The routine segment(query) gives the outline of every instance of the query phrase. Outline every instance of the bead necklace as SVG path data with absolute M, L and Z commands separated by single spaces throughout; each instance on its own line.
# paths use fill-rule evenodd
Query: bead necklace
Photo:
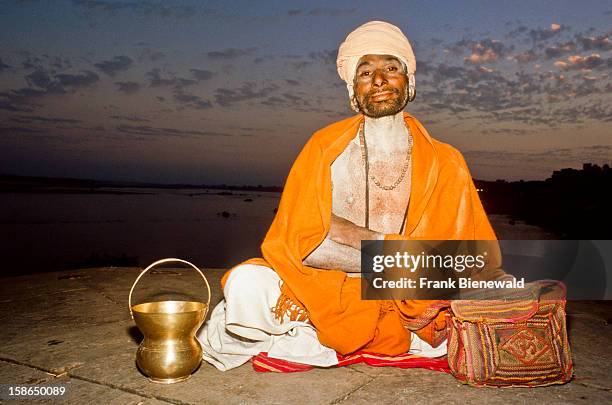
M 359 137 L 361 150 L 362 160 L 364 162 L 366 179 L 365 184 L 365 228 L 369 229 L 369 221 L 370 217 L 369 208 L 369 183 L 368 178 L 372 180 L 376 186 L 386 191 L 390 191 L 396 188 L 402 181 L 410 165 L 412 146 L 413 145 L 412 136 L 408 127 L 409 142 L 408 149 L 404 165 L 402 168 L 399 178 L 390 186 L 383 186 L 374 176 L 369 174 L 369 162 L 365 135 L 364 124 L 362 123 L 359 129 Z M 403 234 L 405 223 L 406 225 L 406 220 L 410 198 L 405 212 L 403 221 L 399 233 Z
M 369 175 L 369 179 L 379 188 L 386 191 L 392 191 L 402 182 L 410 165 L 412 146 L 412 137 L 408 128 L 407 127 L 409 136 L 408 138 L 409 142 L 406 157 L 398 178 L 390 185 L 384 185 L 373 175 L 368 173 Z M 368 152 L 365 137 L 364 123 L 361 123 L 359 131 L 359 137 L 362 160 L 366 169 L 369 169 Z

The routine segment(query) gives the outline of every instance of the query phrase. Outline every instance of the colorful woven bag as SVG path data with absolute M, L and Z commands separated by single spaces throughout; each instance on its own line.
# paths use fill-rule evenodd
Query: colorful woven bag
M 553 281 L 541 281 L 531 284 L 531 299 L 481 300 L 460 300 L 451 302 L 451 311 L 447 316 L 448 338 L 448 361 L 452 374 L 458 379 L 468 384 L 480 386 L 541 386 L 566 383 L 572 378 L 573 370 L 566 325 L 565 300 L 565 288 L 563 284 Z

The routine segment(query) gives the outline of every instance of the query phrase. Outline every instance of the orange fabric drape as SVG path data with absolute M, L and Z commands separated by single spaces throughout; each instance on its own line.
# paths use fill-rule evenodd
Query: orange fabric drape
M 277 214 L 261 246 L 264 259 L 252 259 L 247 263 L 262 264 L 275 270 L 283 281 L 282 293 L 306 309 L 310 320 L 317 330 L 320 342 L 342 354 L 363 350 L 389 355 L 405 353 L 410 347 L 409 330 L 415 331 L 422 338 L 437 346 L 444 331 L 443 310 L 449 303 L 441 301 L 405 301 L 385 302 L 361 300 L 360 279 L 347 277 L 343 271 L 321 270 L 303 265 L 302 261 L 322 242 L 330 228 L 332 202 L 331 179 L 331 165 L 355 136 L 364 116 L 358 115 L 330 125 L 316 132 L 307 143 L 292 166 L 284 188 Z M 433 139 L 415 118 L 405 113 L 405 120 L 413 136 L 412 173 L 412 189 L 404 235 L 390 234 L 386 239 L 461 239 L 494 240 L 495 236 L 482 207 L 464 159 L 456 149 Z

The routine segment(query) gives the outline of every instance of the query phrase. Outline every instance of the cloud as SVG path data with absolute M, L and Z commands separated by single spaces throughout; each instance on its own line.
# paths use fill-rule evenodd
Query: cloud
M 537 60 L 538 58 L 536 54 L 532 51 L 530 50 L 518 54 L 514 56 L 514 58 L 518 63 L 523 64 L 529 63 Z
M 556 36 L 560 34 L 569 28 L 565 26 L 560 26 L 557 24 L 551 24 L 551 28 L 547 29 L 533 29 L 529 30 L 529 36 L 535 44 L 535 42 L 545 41 Z
M 269 106 L 286 106 L 287 104 L 285 99 L 280 97 L 274 96 L 272 96 L 261 102 L 261 104 Z
M 104 61 L 94 64 L 96 68 L 110 76 L 114 76 L 118 72 L 128 70 L 132 66 L 133 62 L 131 58 L 127 56 L 122 55 L 120 56 L 116 56 L 110 60 Z
M 0 127 L 0 135 L 4 135 L 25 134 L 29 135 L 34 134 L 42 134 L 47 132 L 46 130 L 42 129 L 35 128 L 21 127 L 11 126 L 13 127 Z
M 56 56 L 52 57 L 48 57 L 49 61 L 48 59 L 49 66 L 55 69 L 60 70 L 64 70 L 72 68 L 72 63 L 69 59 Z M 47 57 L 47 54 L 42 56 Z
M 483 134 L 492 134 L 513 135 L 524 135 L 530 133 L 530 131 L 526 129 L 516 128 L 494 128 L 492 129 L 485 129 L 480 132 Z
M 503 68 L 493 69 L 483 66 L 477 66 L 472 68 L 426 62 L 424 71 L 430 79 L 422 81 L 418 92 L 421 100 L 426 100 L 426 106 L 436 111 L 447 111 L 456 115 L 456 119 L 474 118 L 482 121 L 509 122 L 556 127 L 564 123 L 574 124 L 586 120 L 606 121 L 610 110 L 597 105 L 608 105 L 594 98 L 590 107 L 576 110 L 573 114 L 562 109 L 569 97 L 586 99 L 590 96 L 606 93 L 608 74 L 591 74 L 584 80 L 584 74 L 570 80 L 562 74 L 551 72 L 529 72 L 521 71 L 514 73 Z M 567 70 L 598 67 L 603 67 L 606 61 L 593 56 L 569 58 L 565 61 L 558 61 L 557 65 Z M 523 133 L 522 128 L 516 128 L 522 131 L 512 131 L 517 134 Z
M 149 87 L 173 87 L 176 89 L 180 89 L 197 83 L 197 81 L 188 79 L 174 77 L 168 78 L 162 78 L 161 72 L 159 68 L 155 68 L 145 74 L 150 80 Z
M 25 77 L 26 82 L 31 86 L 35 86 L 45 90 L 46 93 L 51 94 L 62 94 L 67 92 L 66 87 L 78 88 L 91 86 L 92 85 L 99 81 L 99 76 L 93 72 L 89 71 L 83 71 L 79 74 L 57 74 L 52 77 L 45 70 L 37 70 Z
M 43 62 L 41 58 L 28 56 L 22 63 L 22 67 L 25 69 L 43 69 Z
M 206 100 L 198 96 L 190 94 L 180 93 L 176 93 L 173 98 L 182 105 L 192 107 L 198 109 L 208 109 L 213 107 L 212 103 L 208 100 Z
M 133 135 L 143 135 L 157 137 L 171 136 L 174 137 L 196 137 L 205 136 L 222 137 L 233 136 L 232 134 L 219 132 L 210 131 L 182 130 L 173 128 L 169 128 L 145 126 L 120 125 L 115 128 L 121 133 Z
M 575 56 L 556 63 L 563 71 L 521 71 L 516 72 L 501 65 L 495 69 L 483 66 L 467 67 L 427 61 L 419 66 L 419 72 L 428 78 L 417 81 L 419 99 L 425 101 L 422 105 L 430 112 L 449 112 L 456 115 L 455 119 L 476 119 L 486 122 L 513 122 L 531 125 L 544 125 L 553 128 L 563 124 L 574 124 L 588 120 L 595 120 L 607 122 L 610 112 L 605 101 L 594 96 L 608 94 L 612 87 L 608 73 L 590 73 L 585 76 L 584 71 L 597 71 L 612 64 L 612 58 L 605 59 L 595 54 L 588 56 Z M 584 105 L 582 109 L 573 111 L 564 110 L 566 105 L 580 103 Z M 534 58 L 533 54 L 527 53 L 526 57 L 518 59 L 525 63 Z M 516 54 L 512 59 L 518 60 Z
M 103 11 L 112 14 L 119 12 L 130 12 L 145 16 L 154 15 L 160 17 L 188 18 L 194 16 L 198 10 L 194 7 L 188 6 L 171 6 L 156 2 L 141 0 L 136 2 L 105 0 L 73 0 L 73 4 L 80 6 L 89 11 Z M 204 12 L 208 13 L 212 12 L 212 10 L 205 9 Z
M 545 54 L 548 59 L 556 58 L 561 56 L 567 53 L 573 52 L 576 48 L 576 44 L 570 41 L 563 44 L 558 44 L 545 48 Z
M 433 75 L 434 81 L 442 81 L 450 79 L 461 78 L 466 76 L 467 69 L 463 67 L 457 66 L 450 66 L 443 63 L 437 66 L 436 68 L 432 68 L 431 71 Z
M 338 53 L 338 49 L 333 49 L 331 50 L 325 50 L 317 52 L 313 52 L 309 53 L 309 57 L 314 61 L 323 62 L 324 64 L 328 64 L 335 65 Z
M 588 76 L 585 76 L 582 83 L 577 83 L 572 89 L 569 94 L 570 97 L 574 97 L 591 96 L 602 92 L 602 90 L 596 86 L 596 78 Z
M 239 102 L 257 99 L 265 98 L 278 89 L 277 85 L 273 84 L 263 87 L 260 89 L 256 89 L 255 84 L 250 82 L 246 82 L 240 87 L 235 89 L 221 88 L 217 89 L 214 96 L 217 103 L 222 106 L 227 107 Z
M 60 142 L 66 144 L 76 144 L 86 142 L 87 138 L 83 137 L 69 136 L 65 136 L 62 130 L 69 129 L 83 129 L 89 132 L 92 131 L 103 131 L 104 127 L 79 127 L 71 126 L 67 128 L 58 127 L 50 130 L 45 128 L 37 128 L 18 126 L 13 126 L 9 127 L 0 127 L 0 136 L 5 137 L 12 137 L 19 142 L 24 141 L 32 141 L 37 142 L 44 139 L 54 142 Z
M 58 130 L 56 129 L 66 130 L 104 131 L 104 127 L 98 126 L 86 126 L 80 125 L 83 121 L 77 119 L 57 117 L 48 117 L 32 115 L 21 115 L 17 116 L 11 117 L 10 121 L 20 124 L 38 125 L 43 126 L 37 128 L 20 126 L 20 127 L 11 127 L 12 132 L 17 132 L 25 134 L 31 134 L 48 133 L 50 138 L 59 136 L 61 134 L 48 132 L 51 130 Z
M 118 91 L 123 93 L 126 94 L 133 94 L 139 91 L 141 87 L 141 85 L 136 82 L 129 81 L 125 82 L 115 82 L 114 84 L 118 86 Z
M 286 62 L 286 64 L 292 68 L 292 70 L 300 72 L 303 69 L 308 66 L 313 64 L 313 62 L 311 61 L 292 61 L 290 62 Z
M 24 69 L 43 70 L 57 71 L 62 70 L 66 70 L 72 68 L 72 62 L 67 58 L 59 56 L 52 56 L 45 54 L 38 56 L 33 56 L 27 51 L 16 51 L 16 53 L 25 58 L 21 63 L 21 64 Z
M 476 53 L 472 53 L 469 57 L 465 58 L 465 62 L 467 63 L 476 64 L 480 64 L 490 62 L 494 62 L 498 59 L 498 55 L 494 52 L 490 50 L 488 50 L 484 52 L 486 53 L 480 54 Z
M 597 102 L 593 102 L 590 104 L 584 104 L 571 107 L 559 111 L 560 113 L 568 116 L 572 116 L 604 122 L 612 122 L 612 107 L 608 104 L 604 104 Z
M 347 9 L 329 8 L 316 8 L 307 13 L 311 16 L 327 16 L 336 17 L 349 15 L 354 13 L 358 9 L 354 8 Z
M 25 76 L 25 79 L 29 86 L 33 86 L 38 87 L 45 90 L 45 92 L 53 94 L 60 94 L 65 93 L 65 90 L 61 84 L 57 80 L 53 80 L 47 72 L 43 70 L 37 70 L 32 73 Z
M 309 105 L 309 102 L 299 95 L 298 95 L 294 93 L 287 93 L 287 92 L 282 94 L 282 95 L 285 99 L 289 100 L 293 103 L 297 103 L 307 105 Z
M 99 76 L 93 72 L 89 71 L 83 71 L 78 74 L 60 74 L 52 75 L 47 71 L 39 69 L 24 77 L 29 87 L 17 89 L 12 89 L 4 92 L 0 92 L 0 109 L 15 112 L 31 112 L 37 108 L 41 107 L 40 100 L 46 96 L 51 95 L 61 95 L 82 88 L 88 87 L 99 81 Z
M 202 81 L 211 79 L 213 76 L 213 72 L 206 70 L 194 69 L 190 69 L 190 71 L 195 79 L 198 81 Z
M 8 65 L 3 62 L 1 58 L 0 59 L 0 73 L 12 67 L 13 66 Z
M 78 88 L 83 87 L 87 87 L 99 81 L 99 76 L 93 72 L 89 71 L 83 71 L 82 74 L 58 74 L 54 76 L 62 86 L 73 87 Z
M 145 118 L 134 116 L 114 115 L 113 115 L 109 117 L 109 118 L 117 120 L 124 120 L 134 122 L 149 122 L 150 120 Z
M 469 111 L 469 109 L 464 106 L 461 106 L 450 103 L 438 102 L 432 102 L 428 104 L 432 108 L 441 110 L 443 109 L 447 110 L 454 114 L 461 113 Z
M 593 69 L 603 65 L 605 62 L 599 54 L 593 54 L 584 57 L 579 55 L 572 55 L 567 58 L 567 62 L 563 61 L 557 61 L 553 64 L 557 67 L 563 70 Z
M 147 47 L 143 49 L 137 57 L 138 61 L 142 61 L 146 60 L 154 62 L 156 62 L 165 58 L 167 56 L 162 52 L 153 50 Z M 149 44 L 143 43 L 139 43 L 135 45 L 138 46 L 146 46 Z
M 292 91 L 286 92 L 279 95 L 273 95 L 266 98 L 260 102 L 260 104 L 271 107 L 279 107 L 284 109 L 288 109 L 299 112 L 310 113 L 323 114 L 331 118 L 336 119 L 345 115 L 344 111 L 336 111 L 324 108 L 325 102 L 319 97 L 318 99 L 313 97 L 312 95 L 302 91 L 295 91 L 293 88 Z
M 327 64 L 335 64 L 335 62 L 337 51 L 331 50 L 322 50 L 324 51 L 311 52 L 307 55 L 294 54 L 272 55 L 265 55 L 262 57 L 258 57 L 252 62 L 258 64 L 274 60 L 278 58 L 282 59 L 284 66 L 288 67 L 292 70 L 296 71 L 300 71 L 304 68 L 311 65 L 315 62 Z
M 11 121 L 16 122 L 22 124 L 41 123 L 50 124 L 48 123 L 55 124 L 77 124 L 83 121 L 75 119 L 61 118 L 57 117 L 51 118 L 39 116 L 17 116 L 12 118 L 11 117 Z
M 0 109 L 15 112 L 30 112 L 42 105 L 36 100 L 46 95 L 47 91 L 29 88 L 20 88 L 22 89 L 12 90 L 0 93 Z
M 211 59 L 216 60 L 225 60 L 234 59 L 242 56 L 249 55 L 256 51 L 258 48 L 254 47 L 250 47 L 252 48 L 242 49 L 229 48 L 219 51 L 215 51 L 207 52 L 207 56 Z
M 310 10 L 300 9 L 292 9 L 287 11 L 287 15 L 290 17 L 305 16 L 305 15 L 312 16 L 326 16 L 337 17 L 350 15 L 354 13 L 358 9 L 354 8 L 347 9 L 333 8 L 315 8 Z
M 612 42 L 609 38 L 610 34 L 605 34 L 598 37 L 589 36 L 591 37 L 577 36 L 577 39 L 581 44 L 584 50 L 594 50 L 607 51 L 612 49 Z
M 538 163 L 543 161 L 551 163 L 557 163 L 557 168 L 559 165 L 576 164 L 581 164 L 585 162 L 610 162 L 612 159 L 612 145 L 590 145 L 570 148 L 554 148 L 542 151 L 522 151 L 518 152 L 487 150 L 480 150 L 464 151 L 463 154 L 467 161 L 485 161 L 495 162 L 502 166 L 506 165 L 513 166 L 518 162 L 527 163 Z
M 446 52 L 451 54 L 455 56 L 460 56 L 464 54 L 469 48 L 474 41 L 471 41 L 464 38 L 464 39 L 461 40 L 453 43 L 447 46 L 444 50 Z
M 426 76 L 434 72 L 433 64 L 430 62 L 425 61 L 421 60 L 417 60 L 416 65 L 416 72 L 418 72 L 420 76 L 421 75 Z
M 496 62 L 499 58 L 504 56 L 507 53 L 508 49 L 503 43 L 497 40 L 486 39 L 479 42 L 472 43 L 471 48 L 471 53 L 465 60 L 466 63 L 474 64 L 478 64 Z
M 506 37 L 511 38 L 515 38 L 519 37 L 528 32 L 529 28 L 523 25 L 519 25 L 519 26 L 506 34 Z M 509 23 L 510 25 L 513 23 Z

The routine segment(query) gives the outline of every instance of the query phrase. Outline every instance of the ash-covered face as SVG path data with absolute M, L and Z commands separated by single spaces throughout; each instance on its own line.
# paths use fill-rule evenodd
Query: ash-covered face
M 354 83 L 354 92 L 355 102 L 361 112 L 368 117 L 377 118 L 396 114 L 404 109 L 408 101 L 408 79 L 405 71 L 402 62 L 392 55 L 365 55 L 358 61 Z

